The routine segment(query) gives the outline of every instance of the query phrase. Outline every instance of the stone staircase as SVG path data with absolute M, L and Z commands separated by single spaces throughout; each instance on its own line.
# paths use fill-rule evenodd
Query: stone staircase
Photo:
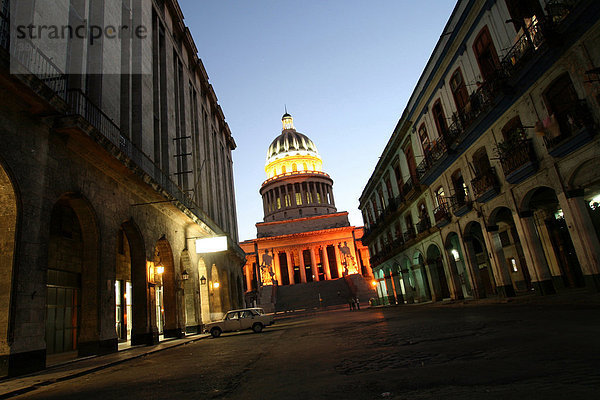
M 361 275 L 356 274 L 339 279 L 286 286 L 278 286 L 276 295 L 275 312 L 308 309 L 315 309 L 336 306 L 347 305 L 350 297 L 359 297 L 361 305 L 367 306 L 369 298 L 375 297 L 374 291 L 370 289 L 368 284 Z

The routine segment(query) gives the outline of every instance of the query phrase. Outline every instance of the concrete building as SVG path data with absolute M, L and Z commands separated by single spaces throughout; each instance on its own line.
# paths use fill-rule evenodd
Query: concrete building
M 0 293 L 0 372 L 4 377 L 39 370 L 54 359 L 117 352 L 120 343 L 153 344 L 163 339 L 200 331 L 202 324 L 243 303 L 241 266 L 245 256 L 238 243 L 231 152 L 236 146 L 176 0 L 109 0 L 100 2 L 73 0 L 11 2 L 0 0 L 0 224 L 0 268 L 3 278 Z M 19 39 L 18 23 L 35 26 L 86 27 L 100 26 L 107 29 L 99 38 L 69 36 Z M 196 239 L 226 236 L 228 251 L 197 254 Z M 138 27 L 141 38 L 114 35 L 115 27 Z
M 367 225 L 363 241 L 370 248 L 371 263 L 378 282 L 378 293 L 381 303 L 397 303 L 493 296 L 510 296 L 531 290 L 542 295 L 584 286 L 594 291 L 600 290 L 600 190 L 598 122 L 600 118 L 600 3 L 596 1 L 556 0 L 459 0 L 361 196 L 359 205 Z
M 350 295 L 355 297 L 359 292 L 366 302 L 370 293 L 362 277 L 371 277 L 368 249 L 358 240 L 362 237 L 362 229 L 350 225 L 347 212 L 337 212 L 333 192 L 333 181 L 328 174 L 322 171 L 322 160 L 313 141 L 295 129 L 292 116 L 286 113 L 282 119 L 283 127 L 282 132 L 271 144 L 268 149 L 265 170 L 268 179 L 259 188 L 263 199 L 264 221 L 256 224 L 257 238 L 240 243 L 247 256 L 244 271 L 247 304 L 257 304 L 269 310 L 289 309 L 345 303 Z M 338 281 L 337 284 L 321 284 L 326 281 Z M 289 287 L 299 286 L 298 290 Z

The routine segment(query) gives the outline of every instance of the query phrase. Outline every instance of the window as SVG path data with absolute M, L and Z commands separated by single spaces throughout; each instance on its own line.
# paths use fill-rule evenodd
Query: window
M 438 207 L 446 203 L 446 199 L 444 191 L 444 189 L 441 185 L 435 192 L 435 198 L 436 206 Z
M 421 143 L 423 151 L 426 153 L 428 152 L 430 145 L 428 134 L 426 127 L 424 123 L 422 123 L 419 128 L 418 131 L 419 136 Z
M 521 121 L 518 115 L 507 122 L 504 126 L 501 131 L 503 138 L 505 142 L 510 142 L 515 139 L 525 138 L 524 136 L 524 132 Z
M 389 174 L 385 177 L 385 185 L 387 192 L 388 197 L 390 200 L 393 196 L 393 193 L 391 184 Z
M 286 167 L 284 164 L 282 167 L 282 174 L 285 174 L 286 172 Z
M 432 112 L 435 124 L 439 134 L 439 136 L 447 136 L 448 128 L 445 115 L 439 98 L 434 104 L 432 108 Z
M 297 164 L 293 163 L 295 164 L 292 164 L 292 170 L 293 172 L 297 172 L 298 171 Z
M 452 181 L 454 188 L 456 199 L 458 206 L 466 204 L 468 194 L 467 187 L 465 183 L 460 168 L 452 176 Z
M 468 93 L 460 68 L 458 68 L 453 74 L 450 80 L 450 85 L 453 96 L 457 110 L 461 113 L 467 106 L 469 101 L 469 97 Z
M 301 193 L 298 193 L 297 191 L 296 196 L 296 204 L 298 205 L 302 205 L 302 197 Z
M 561 135 L 569 136 L 575 131 L 575 123 L 578 116 L 577 111 L 579 105 L 579 101 L 577 93 L 567 72 L 566 73 L 556 79 L 546 90 L 543 95 L 547 109 L 550 115 L 550 122 L 544 125 L 548 125 L 547 129 L 549 136 L 554 137 Z M 556 127 L 560 128 L 557 131 Z
M 474 41 L 473 48 L 481 73 L 483 80 L 488 80 L 494 75 L 500 64 L 497 53 L 491 38 L 488 27 L 486 25 L 480 32 Z
M 475 172 L 478 177 L 490 173 L 491 167 L 489 160 L 485 147 L 480 147 L 473 155 L 473 164 Z
M 396 180 L 398 190 L 400 193 L 403 185 L 402 176 L 398 160 L 394 165 L 393 168 L 393 170 Z

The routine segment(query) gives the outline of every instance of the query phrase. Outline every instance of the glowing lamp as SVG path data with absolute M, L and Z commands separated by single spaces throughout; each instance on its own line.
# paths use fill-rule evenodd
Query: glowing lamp
M 453 256 L 455 261 L 459 261 L 460 259 L 459 253 L 456 249 L 452 249 L 451 252 Z
M 215 282 L 214 281 L 213 286 L 214 289 L 218 289 L 220 285 L 219 282 Z
M 377 285 L 377 281 L 373 280 L 372 282 L 371 280 L 371 285 L 374 287 L 378 286 Z
M 212 253 L 224 251 L 228 250 L 227 237 L 225 236 L 219 236 L 215 237 L 196 239 L 196 254 L 207 253 Z
M 206 285 L 207 279 L 206 280 L 205 276 L 202 276 L 200 279 L 200 284 L 202 285 Z
M 156 273 L 160 275 L 162 275 L 163 274 L 165 269 L 164 266 L 160 265 L 159 265 L 157 266 L 156 267 Z
M 189 275 L 187 271 L 185 270 L 184 270 L 181 276 L 182 280 L 184 280 L 184 281 L 189 279 Z

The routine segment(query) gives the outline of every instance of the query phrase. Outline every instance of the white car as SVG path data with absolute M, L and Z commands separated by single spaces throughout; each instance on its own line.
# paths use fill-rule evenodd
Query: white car
M 209 323 L 204 326 L 204 332 L 210 332 L 214 338 L 220 337 L 221 333 L 251 329 L 256 333 L 262 332 L 263 328 L 273 324 L 273 315 L 267 315 L 262 308 L 247 308 L 245 309 L 241 309 L 228 311 L 222 320 Z

